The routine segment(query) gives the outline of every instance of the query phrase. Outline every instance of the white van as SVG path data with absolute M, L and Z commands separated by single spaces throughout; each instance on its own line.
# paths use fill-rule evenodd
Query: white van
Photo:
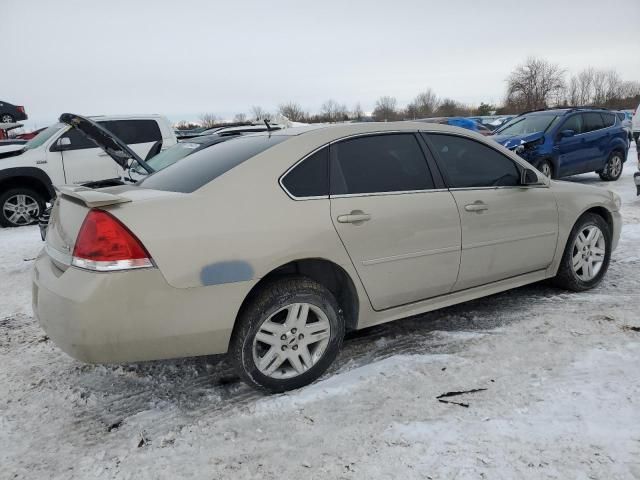
M 78 131 L 63 123 L 57 123 L 44 130 L 24 145 L 9 145 L 0 147 L 0 225 L 7 227 L 33 224 L 44 209 L 45 203 L 55 196 L 53 185 L 64 184 L 81 184 L 120 177 L 123 172 L 120 166 L 92 141 Z M 142 159 L 166 149 L 178 143 L 173 130 L 165 117 L 158 115 L 139 115 L 135 116 L 106 116 L 90 117 L 126 143 Z

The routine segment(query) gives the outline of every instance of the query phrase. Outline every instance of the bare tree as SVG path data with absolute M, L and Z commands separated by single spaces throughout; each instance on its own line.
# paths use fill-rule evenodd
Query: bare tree
M 247 115 L 244 113 L 237 113 L 234 117 L 234 122 L 237 123 L 243 123 L 247 122 Z
M 531 57 L 523 64 L 518 66 L 507 78 L 507 103 L 519 105 L 528 110 L 544 108 L 552 102 L 558 100 L 564 89 L 564 70 L 557 65 L 542 59 Z
M 471 108 L 455 100 L 448 98 L 446 98 L 441 101 L 439 106 L 435 113 L 439 116 L 467 116 L 471 114 Z
M 324 121 L 332 122 L 344 121 L 348 119 L 348 111 L 345 104 L 340 104 L 332 99 L 328 99 L 321 107 L 321 117 L 323 117 Z
M 219 123 L 219 118 L 215 115 L 211 113 L 207 113 L 200 115 L 199 120 L 202 126 L 206 128 L 210 128 L 214 126 L 218 123 Z
M 350 116 L 352 120 L 353 119 L 356 120 L 360 120 L 364 117 L 364 113 L 362 109 L 361 105 L 359 102 L 355 104 Z
M 396 110 L 397 101 L 395 97 L 387 96 L 383 96 L 376 101 L 376 105 L 373 112 L 373 117 L 378 121 L 392 121 L 398 119 L 398 113 Z
M 250 110 L 255 121 L 260 122 L 264 121 L 265 120 L 271 120 L 271 114 L 262 108 L 262 107 L 253 105 Z
M 407 111 L 411 108 L 415 113 L 415 118 L 433 116 L 439 104 L 439 100 L 435 93 L 430 89 L 428 89 L 423 92 L 418 94 L 408 108 Z
M 279 106 L 279 114 L 285 117 L 289 120 L 293 122 L 300 122 L 304 120 L 307 115 L 306 114 L 300 105 L 294 102 L 288 102 Z

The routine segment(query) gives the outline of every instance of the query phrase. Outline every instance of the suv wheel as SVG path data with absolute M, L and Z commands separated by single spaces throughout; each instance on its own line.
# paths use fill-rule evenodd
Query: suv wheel
M 623 157 L 621 153 L 617 151 L 611 152 L 611 154 L 603 171 L 599 173 L 600 178 L 605 181 L 615 181 L 619 179 L 622 173 L 623 169 Z
M 4 227 L 18 227 L 35 223 L 44 209 L 45 202 L 41 195 L 31 189 L 23 188 L 15 188 L 6 191 L 0 194 L 0 225 Z
M 2 114 L 0 118 L 0 123 L 14 123 L 15 121 L 14 117 L 12 115 L 8 114 Z
M 241 310 L 231 341 L 229 351 L 231 360 L 242 379 L 252 386 L 275 393 L 302 387 L 312 382 L 322 375 L 335 359 L 341 346 L 345 330 L 344 322 L 333 294 L 322 285 L 306 277 L 287 277 L 269 283 Z
M 605 220 L 599 215 L 587 213 L 576 222 L 569 236 L 557 275 L 553 282 L 562 288 L 575 291 L 582 291 L 590 289 L 598 285 L 601 281 L 609 266 L 611 251 L 611 231 Z
M 541 163 L 540 168 L 540 172 L 544 174 L 547 178 L 552 178 L 553 172 L 553 168 L 551 164 L 548 160 L 546 160 Z

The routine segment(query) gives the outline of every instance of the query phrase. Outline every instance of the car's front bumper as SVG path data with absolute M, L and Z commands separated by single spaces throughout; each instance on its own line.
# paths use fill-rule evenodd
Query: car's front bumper
M 246 282 L 195 288 L 174 288 L 168 284 L 158 269 L 145 269 L 115 273 L 96 273 L 71 267 L 62 272 L 44 251 L 36 260 L 33 272 L 33 296 L 32 301 L 34 314 L 49 337 L 64 351 L 73 357 L 86 362 L 103 363 L 138 361 L 222 353 L 226 352 L 237 313 L 242 302 L 253 283 Z

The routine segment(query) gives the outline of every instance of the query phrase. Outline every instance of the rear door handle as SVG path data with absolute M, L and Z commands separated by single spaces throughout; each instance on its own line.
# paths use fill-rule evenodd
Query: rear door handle
M 339 215 L 336 220 L 340 223 L 347 223 L 360 224 L 371 219 L 371 215 L 365 213 L 361 211 L 353 211 L 349 214 Z
M 480 213 L 489 209 L 488 205 L 480 201 L 477 201 L 476 203 L 470 204 L 465 205 L 465 210 L 469 212 L 476 212 Z

